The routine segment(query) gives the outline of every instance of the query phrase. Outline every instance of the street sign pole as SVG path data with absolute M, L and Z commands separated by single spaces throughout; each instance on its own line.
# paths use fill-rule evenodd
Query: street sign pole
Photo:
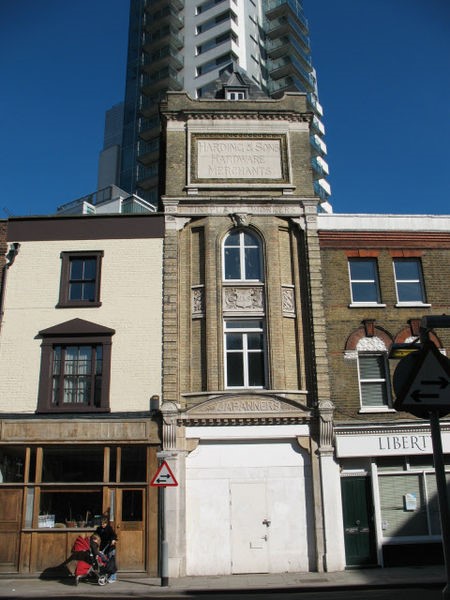
M 157 471 L 151 480 L 150 485 L 159 488 L 160 524 L 161 546 L 161 559 L 160 563 L 161 583 L 161 587 L 167 587 L 169 584 L 169 570 L 167 530 L 167 516 L 165 492 L 165 487 L 177 487 L 178 483 L 175 477 L 165 459 L 174 456 L 172 452 L 162 451 L 157 453 L 157 457 L 161 461 Z
M 447 583 L 442 593 L 444 599 L 450 599 L 450 524 L 445 466 L 443 458 L 443 453 L 440 426 L 440 415 L 439 410 L 432 410 L 429 414 L 432 438 L 436 482 L 437 484 L 441 529 L 443 551 L 446 570 L 446 579 Z
M 160 490 L 161 514 L 161 535 L 162 539 L 161 544 L 161 586 L 166 588 L 169 584 L 168 565 L 168 552 L 167 529 L 166 518 L 165 495 L 165 486 L 161 486 L 159 492 Z
M 441 355 L 430 338 L 430 330 L 434 328 L 450 328 L 450 315 L 428 315 L 421 318 L 420 333 L 420 348 L 418 352 L 416 344 L 411 344 L 414 353 L 402 358 L 396 368 L 393 382 L 396 395 L 394 406 L 396 410 L 409 412 L 418 417 L 430 420 L 436 482 L 440 517 L 442 545 L 446 572 L 446 585 L 442 592 L 444 600 L 450 600 L 450 521 L 446 478 L 440 426 L 440 417 L 450 414 L 450 361 Z

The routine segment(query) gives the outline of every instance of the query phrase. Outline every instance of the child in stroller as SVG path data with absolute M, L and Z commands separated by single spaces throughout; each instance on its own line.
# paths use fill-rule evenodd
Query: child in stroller
M 108 583 L 109 576 L 113 574 L 115 569 L 113 564 L 108 565 L 108 558 L 104 553 L 100 551 L 100 537 L 95 534 L 90 537 L 77 536 L 72 549 L 72 555 L 77 561 L 75 572 L 75 585 L 78 585 L 81 578 L 85 579 L 92 578 L 96 579 L 97 583 L 102 586 Z

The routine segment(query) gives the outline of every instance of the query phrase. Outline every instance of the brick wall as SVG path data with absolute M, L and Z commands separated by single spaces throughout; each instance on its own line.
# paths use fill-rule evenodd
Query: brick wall
M 396 307 L 397 301 L 393 268 L 393 256 L 399 256 L 400 247 L 393 249 L 389 245 L 389 238 L 385 240 L 386 247 L 382 247 L 382 241 L 378 242 L 376 250 L 368 244 L 364 247 L 363 236 L 358 232 L 361 240 L 357 249 L 354 239 L 351 248 L 339 242 L 339 232 L 333 232 L 335 247 L 329 240 L 321 247 L 323 275 L 323 290 L 330 364 L 331 396 L 336 405 L 335 419 L 337 423 L 351 420 L 380 421 L 380 413 L 362 415 L 358 412 L 360 407 L 357 366 L 357 361 L 346 359 L 344 355 L 347 340 L 352 333 L 359 328 L 365 319 L 374 319 L 380 335 L 384 332 L 393 339 L 403 330 L 409 327 L 408 321 L 430 314 L 450 314 L 450 247 L 440 247 L 434 243 L 425 244 L 427 237 L 423 231 L 420 235 L 424 247 L 418 253 L 416 247 L 413 252 L 414 256 L 420 255 L 422 263 L 426 294 L 426 302 L 432 306 L 410 307 Z M 359 251 L 359 256 L 376 254 L 381 292 L 381 301 L 384 307 L 349 307 L 351 300 L 348 267 L 348 256 L 354 255 Z M 443 347 L 450 353 L 450 329 L 440 329 L 436 333 Z M 401 413 L 382 413 L 383 420 L 393 420 L 410 417 Z M 397 361 L 388 360 L 391 376 L 396 366 Z M 403 256 L 411 256 L 410 247 L 405 246 Z M 349 232 L 344 235 L 349 245 Z

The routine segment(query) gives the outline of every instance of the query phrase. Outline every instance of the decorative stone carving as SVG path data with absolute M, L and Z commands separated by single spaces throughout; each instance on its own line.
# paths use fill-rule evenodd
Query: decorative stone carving
M 333 424 L 334 404 L 329 400 L 324 400 L 319 402 L 318 408 L 319 422 L 319 452 L 332 452 L 333 450 L 334 429 Z
M 262 312 L 264 308 L 263 289 L 260 287 L 224 287 L 223 292 L 223 311 L 253 311 Z
M 386 346 L 383 340 L 376 336 L 372 337 L 365 337 L 360 339 L 357 344 L 357 351 L 362 352 L 360 351 L 386 352 Z
M 235 227 L 247 227 L 250 223 L 250 215 L 246 213 L 234 213 L 230 215 L 230 219 L 231 219 Z
M 283 313 L 291 315 L 295 315 L 295 302 L 294 291 L 293 287 L 283 286 L 282 289 L 282 307 Z
M 205 307 L 204 304 L 204 287 L 193 287 L 192 290 L 192 312 L 193 316 L 203 315 Z
M 162 444 L 164 450 L 175 450 L 176 448 L 177 418 L 179 410 L 175 402 L 163 402 L 161 409 L 163 423 L 162 430 Z
M 224 395 L 207 400 L 188 409 L 181 417 L 180 423 L 192 425 L 210 425 L 214 424 L 229 425 L 272 424 L 304 423 L 309 420 L 310 412 L 307 407 L 272 394 L 241 394 Z

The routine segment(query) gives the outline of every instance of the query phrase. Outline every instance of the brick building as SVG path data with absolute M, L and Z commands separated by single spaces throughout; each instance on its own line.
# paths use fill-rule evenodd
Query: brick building
M 151 397 L 161 395 L 162 278 L 161 269 L 164 228 L 163 216 L 107 215 L 102 216 L 9 218 L 6 235 L 8 248 L 3 290 L 0 346 L 0 572 L 40 573 L 65 561 L 77 535 L 90 533 L 98 524 L 102 514 L 108 514 L 119 534 L 118 558 L 121 570 L 158 574 L 158 511 L 156 491 L 148 485 L 157 465 L 156 452 L 160 443 L 159 428 L 150 410 Z
M 394 393 L 391 385 L 392 375 L 399 361 L 387 359 L 393 343 L 412 342 L 417 339 L 422 316 L 450 314 L 449 282 L 450 278 L 450 216 L 352 215 L 318 215 L 318 225 L 322 265 L 324 308 L 327 326 L 327 337 L 332 402 L 335 406 L 334 429 L 336 460 L 341 477 L 343 528 L 336 531 L 347 566 L 417 564 L 442 560 L 439 517 L 429 421 L 417 418 L 406 412 L 397 412 L 393 407 Z M 450 347 L 450 330 L 441 329 L 431 332 L 431 340 L 442 353 L 447 354 Z M 443 418 L 441 427 L 446 466 L 450 464 L 450 423 Z
M 332 410 L 330 400 L 318 238 L 316 229 L 318 198 L 314 196 L 309 144 L 311 117 L 303 94 L 289 94 L 278 100 L 268 99 L 231 75 L 214 99 L 191 100 L 185 93 L 172 92 L 162 106 L 166 159 L 163 204 L 166 221 L 164 261 L 163 394 L 163 442 L 165 455 L 180 485 L 166 491 L 166 526 L 168 537 L 170 576 L 254 572 L 304 571 L 341 568 L 332 539 L 323 533 L 336 520 L 335 501 L 340 479 L 333 462 L 330 429 Z M 227 89 L 239 90 L 239 101 L 228 101 Z

